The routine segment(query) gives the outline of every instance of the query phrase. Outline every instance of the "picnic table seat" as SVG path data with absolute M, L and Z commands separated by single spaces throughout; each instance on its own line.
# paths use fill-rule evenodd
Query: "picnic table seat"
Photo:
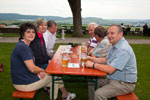
M 36 100 L 36 95 L 35 97 L 36 91 L 26 92 L 15 90 L 12 95 L 12 97 L 16 98 L 20 98 L 20 100 L 24 99 L 22 98 L 32 99 Z
M 124 95 L 120 95 L 116 97 L 117 99 L 118 100 L 139 100 L 137 96 L 132 92 L 132 93 Z

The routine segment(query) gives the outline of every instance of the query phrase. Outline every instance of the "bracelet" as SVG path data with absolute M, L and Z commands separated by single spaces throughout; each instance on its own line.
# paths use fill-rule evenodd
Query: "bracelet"
M 94 61 L 92 68 L 95 69 L 95 63 Z

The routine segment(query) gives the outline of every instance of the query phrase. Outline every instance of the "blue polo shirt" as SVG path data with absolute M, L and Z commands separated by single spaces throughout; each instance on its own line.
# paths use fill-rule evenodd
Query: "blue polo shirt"
M 116 45 L 112 46 L 111 51 L 110 49 L 109 53 L 106 58 L 107 60 L 107 64 L 111 66 L 116 68 L 117 69 L 114 73 L 106 75 L 108 76 L 106 77 L 112 80 L 120 80 L 126 82 L 136 82 L 137 80 L 137 71 L 136 58 L 132 48 L 131 47 L 125 39 L 124 36 Z
M 11 57 L 11 75 L 13 84 L 19 85 L 23 85 L 32 83 L 37 81 L 40 80 L 38 76 L 36 75 L 38 74 L 35 74 L 29 71 L 29 70 L 26 66 L 24 62 L 24 61 L 29 60 L 34 58 L 33 55 L 32 51 L 23 41 L 19 41 L 21 42 L 17 43 L 15 47 L 12 52 Z

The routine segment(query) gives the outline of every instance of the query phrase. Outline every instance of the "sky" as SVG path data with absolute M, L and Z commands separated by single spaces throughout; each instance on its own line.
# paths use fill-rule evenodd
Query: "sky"
M 81 5 L 82 11 L 81 13 L 82 17 L 96 17 L 106 19 L 150 19 L 150 0 L 81 0 Z M 31 15 L 50 16 L 71 17 L 72 17 L 72 13 L 69 5 L 68 0 L 0 0 L 0 13 L 17 13 L 25 15 Z

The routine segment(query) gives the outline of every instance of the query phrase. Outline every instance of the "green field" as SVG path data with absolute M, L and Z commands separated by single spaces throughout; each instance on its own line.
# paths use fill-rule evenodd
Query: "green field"
M 137 60 L 138 77 L 138 81 L 136 84 L 135 94 L 138 96 L 139 100 L 150 100 L 150 94 L 149 96 L 150 86 L 150 72 L 149 74 L 150 68 L 150 58 L 149 54 L 150 48 L 150 44 L 141 44 L 137 45 L 133 44 L 134 45 L 130 45 L 133 47 Z M 10 56 L 13 49 L 15 45 L 15 43 L 0 43 L 0 62 L 4 64 L 5 68 L 3 72 L 0 72 L 0 100 L 19 100 L 17 99 L 12 97 L 11 95 L 14 89 L 12 85 L 10 73 Z M 75 80 L 75 78 L 72 84 L 70 81 L 65 81 L 65 85 L 68 90 L 77 94 L 77 98 L 73 100 L 88 100 L 87 84 L 86 83 L 82 84 L 74 84 L 75 81 L 81 81 L 79 80 Z M 60 45 L 58 44 L 56 44 L 55 47 L 55 49 Z M 40 100 L 44 100 L 42 98 L 44 97 L 40 96 L 38 97 L 42 99 Z M 61 100 L 60 95 L 62 94 L 59 94 L 59 99 L 57 100 Z
M 19 37 L 19 33 L 0 33 L 0 37 Z M 146 36 L 125 36 L 126 39 L 150 39 L 150 37 Z M 89 34 L 86 34 L 82 36 L 85 38 L 89 38 Z M 66 34 L 65 37 L 72 37 L 72 34 Z M 57 34 L 57 38 L 61 38 L 61 34 Z

